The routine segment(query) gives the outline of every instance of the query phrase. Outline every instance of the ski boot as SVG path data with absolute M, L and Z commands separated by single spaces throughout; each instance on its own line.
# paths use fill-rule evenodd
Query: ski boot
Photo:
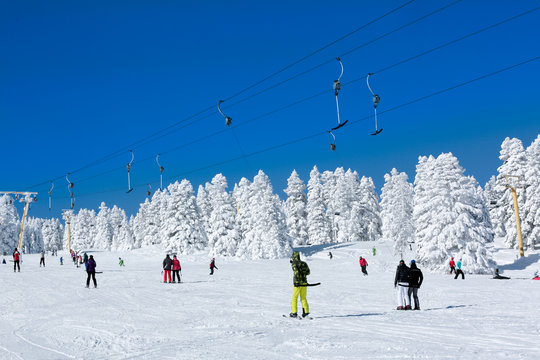
M 297 313 L 290 313 L 289 316 L 293 318 L 296 318 L 297 317 Z
M 308 316 L 309 314 L 309 312 L 306 313 L 303 309 L 302 317 L 304 318 Z
M 407 305 L 404 310 L 412 310 L 412 307 L 409 305 Z
M 405 309 L 401 306 L 399 306 L 398 305 L 397 310 L 403 310 Z

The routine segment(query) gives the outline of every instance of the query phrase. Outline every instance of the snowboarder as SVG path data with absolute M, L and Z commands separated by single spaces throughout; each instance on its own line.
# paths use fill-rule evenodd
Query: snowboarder
M 43 267 L 45 267 L 45 253 L 42 249 L 41 253 L 40 264 L 40 268 L 43 263 Z
M 300 296 L 303 312 L 302 317 L 305 317 L 309 315 L 309 306 L 307 300 L 307 277 L 310 273 L 310 269 L 306 263 L 300 260 L 300 255 L 298 251 L 293 252 L 291 260 L 290 260 L 293 272 L 293 292 L 291 304 L 291 310 L 290 317 L 297 317 L 297 306 L 298 296 Z
M 366 268 L 366 267 L 368 264 L 366 260 L 361 256 L 360 255 L 359 261 L 360 267 L 361 265 L 362 272 L 364 275 L 364 276 L 368 275 Z
M 14 272 L 16 272 L 18 268 L 19 273 L 20 271 L 20 254 L 17 248 L 15 248 L 13 253 L 14 265 Z
M 182 282 L 181 281 L 180 276 L 181 266 L 179 260 L 178 260 L 176 255 L 173 256 L 172 264 L 173 280 L 173 281 L 171 282 L 176 283 L 176 278 L 178 278 L 178 283 Z
M 168 253 L 163 261 L 164 279 L 164 281 L 162 282 L 166 283 L 167 281 L 167 276 L 168 278 L 168 282 L 171 283 L 171 276 L 172 260 L 169 255 Z
M 418 296 L 418 291 L 423 281 L 423 275 L 420 269 L 416 266 L 415 260 L 411 260 L 410 269 L 409 287 L 408 291 L 408 295 L 409 303 L 412 304 L 411 299 L 412 294 L 415 303 L 414 310 L 420 310 L 420 306 Z
M 497 267 L 495 270 L 495 275 L 494 273 L 493 279 L 511 279 L 508 277 L 506 277 L 499 274 L 499 270 Z
M 404 260 L 400 260 L 400 262 L 397 268 L 394 283 L 394 287 L 397 288 L 397 295 L 398 305 L 397 310 L 410 310 L 411 308 L 408 293 L 409 284 L 410 270 L 405 264 Z
M 89 288 L 90 283 L 90 279 L 92 278 L 94 285 L 95 288 L 97 288 L 97 283 L 95 275 L 96 263 L 92 255 L 91 254 L 86 264 L 86 270 L 88 275 L 86 284 L 86 288 Z
M 213 275 L 214 273 L 214 268 L 217 269 L 218 269 L 216 265 L 215 264 L 215 258 L 212 258 L 210 265 L 210 275 Z
M 329 251 L 328 255 L 331 260 L 333 257 L 332 253 L 330 252 Z
M 373 256 L 377 255 L 376 254 L 376 249 L 377 248 L 373 247 L 372 252 L 373 252 Z
M 124 267 L 125 265 L 124 264 L 124 260 L 123 259 L 119 257 L 119 265 L 120 267 Z
M 454 279 L 457 279 L 460 274 L 462 275 L 462 279 L 465 279 L 463 271 L 462 272 L 461 267 L 462 263 L 461 260 L 462 259 L 458 260 L 457 265 L 457 269 Z
M 455 273 L 456 271 L 455 267 L 456 265 L 454 261 L 454 259 L 452 256 L 451 259 L 449 263 L 450 269 L 450 274 Z

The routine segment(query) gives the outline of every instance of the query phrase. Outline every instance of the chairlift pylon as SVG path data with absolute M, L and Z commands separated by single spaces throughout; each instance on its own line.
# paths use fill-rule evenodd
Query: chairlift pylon
M 223 101 L 225 100 L 219 100 L 218 105 L 218 110 L 224 118 L 227 126 L 231 126 L 232 122 L 232 118 L 228 116 L 226 116 L 223 112 L 220 107 L 221 103 L 225 102 Z
M 159 160 L 160 154 L 157 154 L 156 157 L 156 162 L 160 169 L 160 189 L 161 191 L 163 187 L 162 184 L 162 176 L 164 171 L 164 167 L 160 165 Z
M 373 135 L 377 135 L 384 129 L 378 129 L 377 112 L 377 107 L 380 102 L 380 96 L 374 93 L 370 86 L 369 81 L 369 77 L 375 73 L 368 73 L 366 80 L 366 81 L 368 88 L 372 95 L 372 99 L 374 107 L 375 130 L 375 133 L 370 134 Z
M 130 172 L 132 164 L 134 159 L 134 155 L 133 150 L 130 150 L 131 155 L 131 159 L 130 162 L 126 165 L 127 169 L 128 183 L 128 191 L 125 193 L 129 193 L 134 190 L 133 189 L 130 184 Z

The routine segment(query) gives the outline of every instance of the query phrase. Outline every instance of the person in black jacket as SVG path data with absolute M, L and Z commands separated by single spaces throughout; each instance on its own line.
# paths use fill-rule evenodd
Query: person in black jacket
M 212 258 L 210 265 L 210 274 L 208 275 L 213 275 L 214 273 L 214 268 L 217 269 L 218 269 L 216 265 L 215 264 L 215 258 Z
M 398 305 L 397 310 L 411 310 L 410 302 L 408 294 L 409 282 L 410 269 L 406 266 L 404 260 L 400 260 L 400 262 L 397 268 L 395 278 L 394 285 L 397 290 L 397 295 Z
M 414 310 L 420 310 L 419 300 L 417 294 L 420 287 L 423 281 L 423 275 L 420 269 L 418 269 L 416 265 L 415 260 L 411 260 L 409 280 L 408 299 L 412 306 L 411 297 L 412 294 L 415 303 Z
M 170 257 L 168 253 L 163 261 L 164 279 L 163 283 L 164 282 L 165 284 L 167 281 L 167 275 L 168 277 L 168 282 L 171 283 L 171 274 L 172 264 L 172 260 Z

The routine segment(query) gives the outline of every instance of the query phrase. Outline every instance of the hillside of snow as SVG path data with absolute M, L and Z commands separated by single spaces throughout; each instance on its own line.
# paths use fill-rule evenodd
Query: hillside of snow
M 289 313 L 292 288 L 292 272 L 288 259 L 247 261 L 217 258 L 215 276 L 209 276 L 207 254 L 181 256 L 183 284 L 164 284 L 160 268 L 165 252 L 153 247 L 122 253 L 93 251 L 97 266 L 98 289 L 85 288 L 86 273 L 68 260 L 65 253 L 46 258 L 46 268 L 39 268 L 39 255 L 23 255 L 22 272 L 14 274 L 11 262 L 0 266 L 0 359 L 359 359 L 502 359 L 507 358 L 540 359 L 540 319 L 538 312 L 540 281 L 530 280 L 534 271 L 540 268 L 540 252 L 528 252 L 525 258 L 516 261 L 516 250 L 499 250 L 494 254 L 501 272 L 512 280 L 493 280 L 489 275 L 467 275 L 465 280 L 454 280 L 453 276 L 427 273 L 420 293 L 421 311 L 397 311 L 393 282 L 395 267 L 399 259 L 392 255 L 390 243 L 361 242 L 299 248 L 311 269 L 310 282 L 321 282 L 321 286 L 308 288 L 308 301 L 313 319 L 292 319 L 281 316 Z M 362 276 L 357 262 L 360 255 L 367 257 L 369 276 Z M 118 256 L 125 259 L 126 267 L 118 267 Z M 370 252 L 374 245 L 377 249 L 376 257 Z M 59 256 L 64 256 L 64 266 L 59 264 Z M 330 261 L 327 251 L 332 251 L 334 257 Z M 407 263 L 412 255 L 404 254 Z

